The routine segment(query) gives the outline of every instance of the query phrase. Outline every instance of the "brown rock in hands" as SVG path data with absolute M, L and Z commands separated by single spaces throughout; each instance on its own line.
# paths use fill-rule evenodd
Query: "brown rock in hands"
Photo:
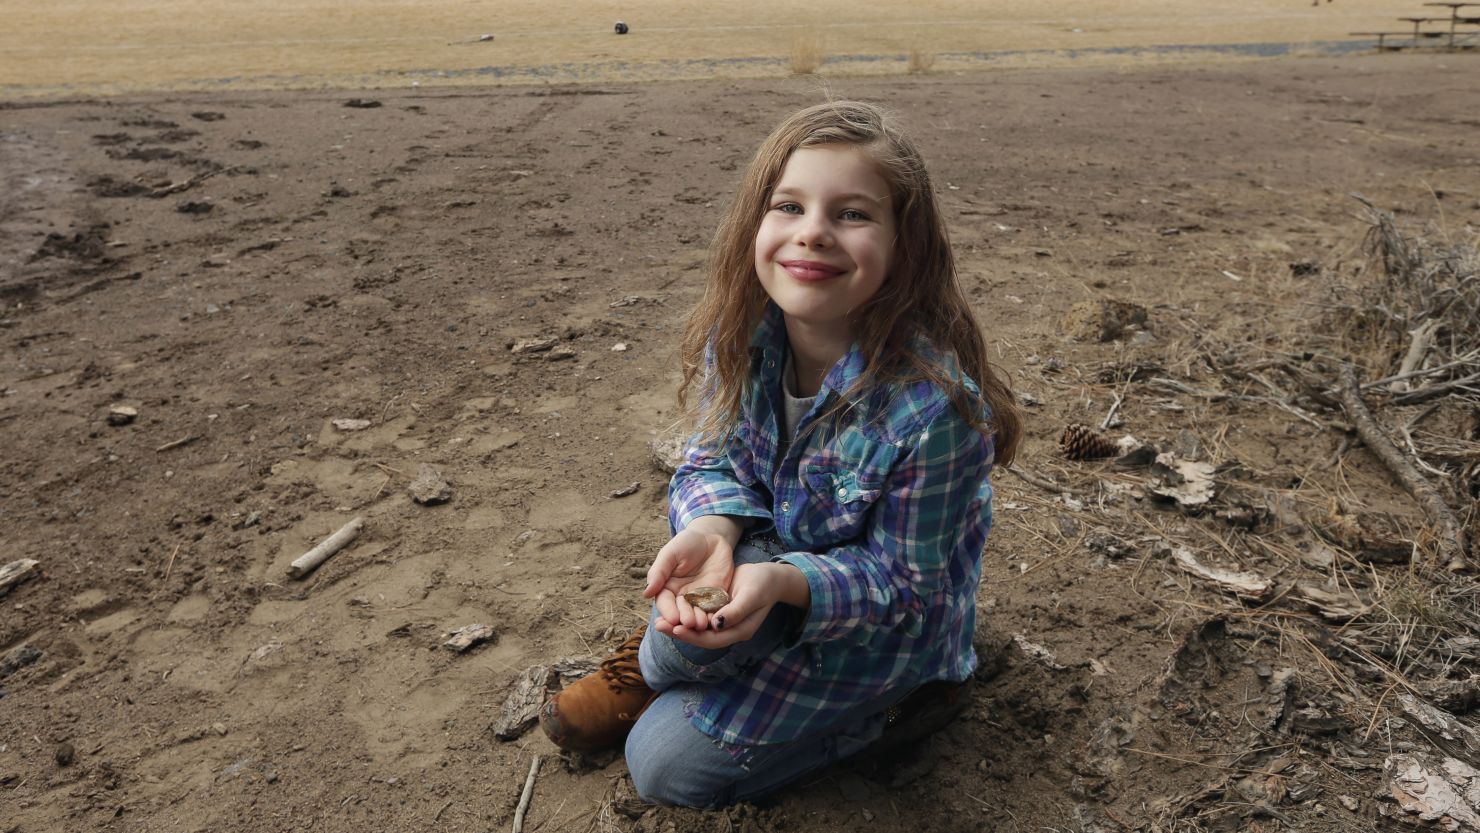
M 730 602 L 730 597 L 725 590 L 715 587 L 699 587 L 689 589 L 683 593 L 684 599 L 690 604 L 707 613 L 715 613 Z

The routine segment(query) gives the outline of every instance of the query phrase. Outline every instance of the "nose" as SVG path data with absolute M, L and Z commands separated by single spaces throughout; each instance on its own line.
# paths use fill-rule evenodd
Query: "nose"
M 821 249 L 831 245 L 833 238 L 831 229 L 825 217 L 818 213 L 814 212 L 803 217 L 798 224 L 795 234 L 795 243 L 799 246 L 806 249 Z

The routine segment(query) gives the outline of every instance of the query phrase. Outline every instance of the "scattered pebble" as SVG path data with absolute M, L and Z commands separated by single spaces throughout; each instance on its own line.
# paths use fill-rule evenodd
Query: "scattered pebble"
M 75 760 L 76 754 L 74 746 L 69 742 L 64 741 L 57 745 L 54 752 L 54 759 L 58 766 L 63 767 L 71 765 Z
M 138 410 L 131 406 L 119 404 L 110 406 L 107 421 L 109 425 L 116 426 L 123 426 L 134 422 L 138 415 Z
M 412 482 L 408 488 L 413 500 L 422 505 L 434 505 L 444 503 L 450 500 L 452 496 L 452 491 L 450 486 L 442 477 L 436 468 L 428 464 L 421 464 L 417 478 Z
M 612 498 L 622 498 L 636 493 L 640 488 L 640 482 L 634 481 L 628 486 L 612 491 L 609 496 Z
M 346 418 L 338 418 L 331 420 L 331 424 L 338 430 L 342 432 L 350 432 L 363 430 L 371 426 L 371 421 L 366 419 Z
M 228 732 L 228 730 L 224 723 L 219 722 L 215 722 L 210 727 L 218 736 L 225 736 Z
M 628 344 L 624 342 L 618 342 L 610 348 L 612 352 L 626 352 L 629 348 Z

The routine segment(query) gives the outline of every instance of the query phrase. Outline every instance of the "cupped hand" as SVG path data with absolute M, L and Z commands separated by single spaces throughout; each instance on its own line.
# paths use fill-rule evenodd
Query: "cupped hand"
M 676 639 L 704 648 L 720 648 L 744 641 L 754 636 L 776 603 L 781 600 L 784 590 L 784 570 L 796 568 L 783 564 L 764 562 L 740 565 L 734 568 L 730 589 L 731 601 L 707 618 L 708 628 L 691 628 L 686 623 L 676 624 L 661 619 L 655 624 L 659 631 L 670 634 Z
M 660 617 L 657 624 L 660 631 L 669 632 L 676 626 L 687 630 L 702 631 L 710 627 L 710 616 L 683 599 L 682 592 L 689 587 L 711 586 L 729 590 L 734 569 L 733 546 L 729 535 L 705 528 L 696 522 L 673 537 L 658 553 L 648 572 L 644 597 L 654 598 Z

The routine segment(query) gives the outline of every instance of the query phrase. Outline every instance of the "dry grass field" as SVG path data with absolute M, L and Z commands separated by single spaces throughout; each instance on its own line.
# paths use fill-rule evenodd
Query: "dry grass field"
M 902 74 L 912 53 L 937 56 L 932 71 L 1098 59 L 1123 64 L 1132 57 L 1122 51 L 1164 47 L 1275 43 L 1296 45 L 1348 39 L 1350 32 L 1394 27 L 1396 14 L 1417 13 L 1417 3 L 1371 0 L 1310 3 L 1303 0 L 1263 0 L 1211 5 L 1193 0 L 1047 0 L 1031 3 L 926 2 L 862 4 L 828 0 L 798 4 L 769 0 L 737 5 L 651 0 L 625 3 L 517 0 L 482 4 L 463 0 L 356 2 L 337 0 L 124 0 L 0 0 L 0 96 L 187 89 L 408 86 L 412 83 L 471 84 L 776 76 L 789 72 L 798 42 L 819 45 L 825 74 Z M 618 38 L 612 31 L 616 20 L 628 22 L 631 34 Z M 1152 52 L 1165 60 L 1178 52 Z

